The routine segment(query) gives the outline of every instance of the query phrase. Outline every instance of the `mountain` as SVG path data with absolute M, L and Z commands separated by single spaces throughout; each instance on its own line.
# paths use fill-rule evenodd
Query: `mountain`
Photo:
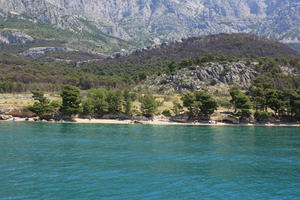
M 263 35 L 284 42 L 293 44 L 300 43 L 300 4 L 298 0 L 201 0 L 90 0 L 0 0 L 0 5 L 3 13 L 9 13 L 13 15 L 21 16 L 25 15 L 45 23 L 54 25 L 59 28 L 71 30 L 76 33 L 84 32 L 92 34 L 99 32 L 129 41 L 138 46 L 143 46 L 155 43 L 196 36 L 220 33 L 235 33 L 243 32 Z
M 80 18 L 75 18 L 78 20 L 78 24 L 74 25 L 73 29 L 59 26 L 54 24 L 37 20 L 31 16 L 26 15 L 10 14 L 0 12 L 0 46 L 7 50 L 19 53 L 33 47 L 68 47 L 87 52 L 99 53 L 109 55 L 116 51 L 120 51 L 123 49 L 129 49 L 135 47 L 131 43 L 104 33 L 87 20 Z M 17 40 L 18 35 L 24 35 L 33 39 L 29 42 L 22 42 Z M 9 40 L 15 40 L 15 42 L 9 42 Z M 70 23 L 73 20 L 69 20 Z

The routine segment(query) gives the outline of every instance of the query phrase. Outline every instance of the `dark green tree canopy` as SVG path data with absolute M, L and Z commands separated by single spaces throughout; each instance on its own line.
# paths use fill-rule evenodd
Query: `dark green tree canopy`
M 183 105 L 188 108 L 189 112 L 190 118 L 203 119 L 209 119 L 212 114 L 214 113 L 218 106 L 216 100 L 209 94 L 203 91 L 196 91 L 194 92 L 188 92 L 183 95 L 182 100 L 183 101 Z
M 233 106 L 235 110 L 235 113 L 243 119 L 246 119 L 250 117 L 252 113 L 251 112 L 251 107 L 252 109 L 251 102 L 248 96 L 239 90 L 232 90 L 230 91 L 231 99 L 230 101 Z
M 62 101 L 62 105 L 60 111 L 61 111 L 63 115 L 70 117 L 77 114 L 81 111 L 81 105 L 80 107 L 81 101 L 80 92 L 79 88 L 75 87 L 76 86 L 67 85 L 61 93 Z
M 140 98 L 141 106 L 141 110 L 142 114 L 148 117 L 152 117 L 154 113 L 155 113 L 157 109 L 159 104 L 156 100 L 154 96 L 150 94 L 147 94 Z
M 57 111 L 60 106 L 60 103 L 56 101 L 51 101 L 44 96 L 44 92 L 40 90 L 33 90 L 32 92 L 32 96 L 35 101 L 35 103 L 31 106 L 28 107 L 29 110 L 34 113 L 41 119 L 46 119 L 51 118 L 53 114 Z

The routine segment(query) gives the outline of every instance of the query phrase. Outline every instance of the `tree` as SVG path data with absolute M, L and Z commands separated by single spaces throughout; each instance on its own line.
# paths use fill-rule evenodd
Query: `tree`
M 194 93 L 196 101 L 195 104 L 196 104 L 196 108 L 198 108 L 199 112 L 198 117 L 203 116 L 206 118 L 210 116 L 210 115 L 214 113 L 218 106 L 217 107 L 217 102 L 213 99 L 211 95 L 202 91 L 197 91 Z
M 266 101 L 265 92 L 263 88 L 257 87 L 253 87 L 248 91 L 248 95 L 250 95 L 250 100 L 252 101 L 255 111 L 265 111 L 267 107 L 266 105 Z
M 53 114 L 57 111 L 60 105 L 60 103 L 56 101 L 51 101 L 47 99 L 44 95 L 44 92 L 40 90 L 33 90 L 32 92 L 32 96 L 35 101 L 35 103 L 31 106 L 29 106 L 29 110 L 34 113 L 41 119 L 47 119 L 51 118 Z
M 231 90 L 230 93 L 232 99 L 230 101 L 233 106 L 235 110 L 235 113 L 243 119 L 246 119 L 250 117 L 252 113 L 251 112 L 251 103 L 248 97 L 249 96 L 247 96 L 239 90 Z
M 293 90 L 289 90 L 285 91 L 285 98 L 287 98 L 288 99 L 286 103 L 286 108 L 288 112 L 288 117 L 289 115 L 290 120 L 300 120 L 300 89 L 296 90 L 298 91 Z
M 280 91 L 273 89 L 267 89 L 265 90 L 266 106 L 270 108 L 274 111 L 276 116 L 278 116 L 279 112 L 285 108 L 283 108 L 284 104 L 284 98 L 281 93 Z
M 136 94 L 132 92 L 128 91 L 130 90 L 125 90 L 123 93 L 123 97 L 124 99 L 123 104 L 124 110 L 126 115 L 128 116 L 132 115 L 132 108 L 133 100 L 134 102 L 136 98 Z
M 97 117 L 101 117 L 106 114 L 108 113 L 109 103 L 108 105 L 107 98 L 107 90 L 103 89 L 92 89 L 94 90 L 90 90 L 88 94 L 88 98 L 90 99 L 91 104 L 92 104 L 94 109 L 94 113 L 96 116 Z
M 205 119 L 209 119 L 212 114 L 214 113 L 218 106 L 216 100 L 212 98 L 213 97 L 209 94 L 205 92 L 201 91 L 196 91 L 194 92 L 188 92 L 184 94 L 182 98 L 183 104 L 184 106 L 188 108 L 190 118 Z
M 92 100 L 89 98 L 87 98 L 83 100 L 82 103 L 82 111 L 81 115 L 83 116 L 87 116 L 91 117 L 94 116 L 95 112 L 95 110 Z
M 173 106 L 172 110 L 175 115 L 179 115 L 183 110 L 183 108 L 181 104 L 177 101 L 173 101 Z
M 255 112 L 254 116 L 257 121 L 260 122 L 265 122 L 269 120 L 271 116 L 271 113 L 263 111 L 259 111 Z
M 147 94 L 140 98 L 141 106 L 141 111 L 144 116 L 148 117 L 152 117 L 153 115 L 156 111 L 158 107 L 158 103 L 153 95 Z
M 116 115 L 115 114 L 121 113 L 120 112 L 122 111 L 122 107 L 123 97 L 122 92 L 118 91 L 108 91 L 107 94 L 108 111 L 108 113 Z
M 74 86 L 69 85 L 65 86 L 61 94 L 62 100 L 62 105 L 60 109 L 61 113 L 65 116 L 71 117 L 77 114 L 81 111 L 81 107 L 80 105 L 81 103 L 80 92 L 79 88 L 78 88 Z
M 298 90 L 293 97 L 292 109 L 294 114 L 294 119 L 296 120 L 300 120 L 300 90 Z
M 183 95 L 181 99 L 183 102 L 183 106 L 188 108 L 189 112 L 192 113 L 193 105 L 194 101 L 196 100 L 194 94 L 191 92 L 187 92 L 184 94 Z

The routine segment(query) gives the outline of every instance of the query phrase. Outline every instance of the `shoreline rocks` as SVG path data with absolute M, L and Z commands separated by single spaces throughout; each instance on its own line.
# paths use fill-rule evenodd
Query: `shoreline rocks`
M 13 118 L 13 116 L 11 115 L 0 115 L 0 120 L 4 121 L 2 120 L 8 120 Z

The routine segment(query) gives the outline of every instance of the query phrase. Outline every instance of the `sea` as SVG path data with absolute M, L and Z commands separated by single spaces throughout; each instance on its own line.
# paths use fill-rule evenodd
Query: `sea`
M 221 199 L 232 200 L 300 200 L 300 128 L 219 126 L 170 126 L 148 125 L 115 125 L 93 124 L 62 123 L 14 122 L 0 122 L 0 200 L 7 200 L 94 200 L 98 199 L 109 200 L 184 200 L 217 200 Z

